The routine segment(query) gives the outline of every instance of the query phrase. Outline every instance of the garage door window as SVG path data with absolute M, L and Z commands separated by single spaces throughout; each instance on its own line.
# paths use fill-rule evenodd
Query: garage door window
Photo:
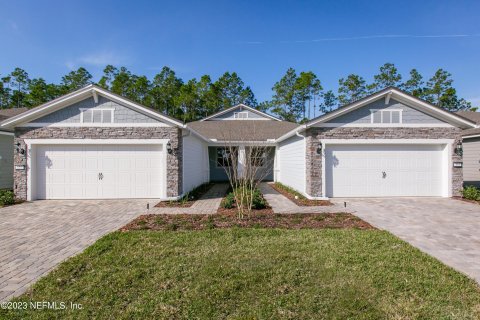
M 83 123 L 113 123 L 114 115 L 114 109 L 80 109 L 81 113 L 81 117 L 80 122 Z

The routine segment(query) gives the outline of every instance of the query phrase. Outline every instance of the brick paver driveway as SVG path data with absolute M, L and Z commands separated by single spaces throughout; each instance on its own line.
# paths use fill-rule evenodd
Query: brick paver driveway
M 48 201 L 37 201 L 4 208 L 0 208 L 0 302 L 22 293 L 33 283 L 65 259 L 80 252 L 103 235 L 122 226 L 140 214 L 145 213 L 147 200 L 103 200 L 99 201 L 91 200 L 82 201 L 78 200 L 52 200 Z
M 435 257 L 450 266 L 470 276 L 480 283 L 480 205 L 468 203 L 458 200 L 443 198 L 385 198 L 383 199 L 336 199 L 341 201 L 345 200 L 351 208 L 355 210 L 354 214 L 365 220 L 378 228 L 387 230 L 421 250 Z

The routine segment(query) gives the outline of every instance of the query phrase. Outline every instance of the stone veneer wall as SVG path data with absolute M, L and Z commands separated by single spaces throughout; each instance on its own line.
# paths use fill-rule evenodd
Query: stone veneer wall
M 333 139 L 430 139 L 455 139 L 455 144 L 461 140 L 461 129 L 457 128 L 444 128 L 440 127 L 426 128 L 372 128 L 339 127 L 335 128 L 311 128 L 307 130 L 306 139 L 306 192 L 311 196 L 319 197 L 323 196 L 322 185 L 322 156 L 316 153 L 316 149 L 322 140 Z M 452 196 L 460 196 L 463 184 L 462 168 L 452 168 Z M 462 161 L 461 157 L 453 153 L 452 158 L 452 162 Z
M 182 138 L 181 129 L 169 127 L 45 127 L 41 128 L 15 128 L 15 144 L 20 143 L 21 147 L 26 149 L 24 139 L 170 139 L 171 144 L 174 151 L 173 154 L 167 154 L 167 197 L 174 197 L 180 195 L 182 191 L 182 163 L 183 159 L 182 150 Z M 26 200 L 27 194 L 27 170 L 20 171 L 14 170 L 14 189 L 16 197 L 20 199 Z M 20 154 L 14 153 L 14 165 L 27 165 Z

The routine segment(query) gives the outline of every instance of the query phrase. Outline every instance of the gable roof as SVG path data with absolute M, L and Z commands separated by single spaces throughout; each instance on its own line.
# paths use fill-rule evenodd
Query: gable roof
M 200 120 L 201 121 L 209 120 L 213 118 L 217 117 L 221 115 L 241 108 L 246 109 L 261 116 L 266 117 L 272 120 L 281 121 L 279 118 L 273 116 L 246 105 L 244 104 L 239 104 L 224 110 L 216 113 Z
M 29 109 L 25 107 L 20 107 L 22 108 L 14 108 L 4 109 L 0 109 L 0 121 L 7 119 L 20 114 L 27 111 Z
M 94 84 L 89 84 L 89 85 L 67 94 L 20 114 L 7 119 L 0 123 L 0 127 L 7 128 L 12 128 L 19 124 L 31 121 L 68 106 L 74 103 L 93 96 L 96 100 L 98 94 L 137 111 L 175 126 L 183 128 L 186 126 L 183 123 L 173 118 L 163 114 L 155 110 L 111 92 Z
M 463 117 L 434 105 L 424 100 L 407 93 L 395 87 L 389 87 L 339 108 L 331 112 L 325 114 L 313 119 L 306 123 L 306 128 L 316 124 L 325 122 L 360 108 L 372 102 L 382 98 L 388 99 L 392 98 L 398 101 L 418 109 L 426 113 L 449 123 L 452 123 L 459 127 L 466 128 L 476 128 L 476 123 Z
M 188 123 L 187 128 L 199 134 L 203 137 L 212 141 L 220 141 L 261 142 L 265 142 L 276 139 L 299 126 L 298 124 L 285 121 L 265 121 L 243 120 L 241 121 L 197 121 Z
M 480 124 L 480 112 L 468 111 L 460 111 L 456 112 L 456 114 L 464 118 L 468 119 L 477 123 L 478 124 Z

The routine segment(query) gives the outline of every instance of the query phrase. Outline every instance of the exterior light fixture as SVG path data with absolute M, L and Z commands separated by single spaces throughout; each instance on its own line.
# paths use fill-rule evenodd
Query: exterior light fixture
M 461 141 L 459 141 L 456 146 L 455 151 L 456 154 L 461 157 L 463 156 L 463 146 Z
M 21 145 L 21 144 L 17 142 L 16 146 L 17 146 L 16 150 L 17 154 L 19 154 L 24 155 L 25 153 L 25 149 L 20 147 Z
M 172 154 L 173 152 L 172 146 L 170 140 L 166 145 L 166 147 L 168 154 Z
M 322 150 L 322 144 L 319 144 L 316 150 L 316 152 L 319 156 L 321 154 Z

